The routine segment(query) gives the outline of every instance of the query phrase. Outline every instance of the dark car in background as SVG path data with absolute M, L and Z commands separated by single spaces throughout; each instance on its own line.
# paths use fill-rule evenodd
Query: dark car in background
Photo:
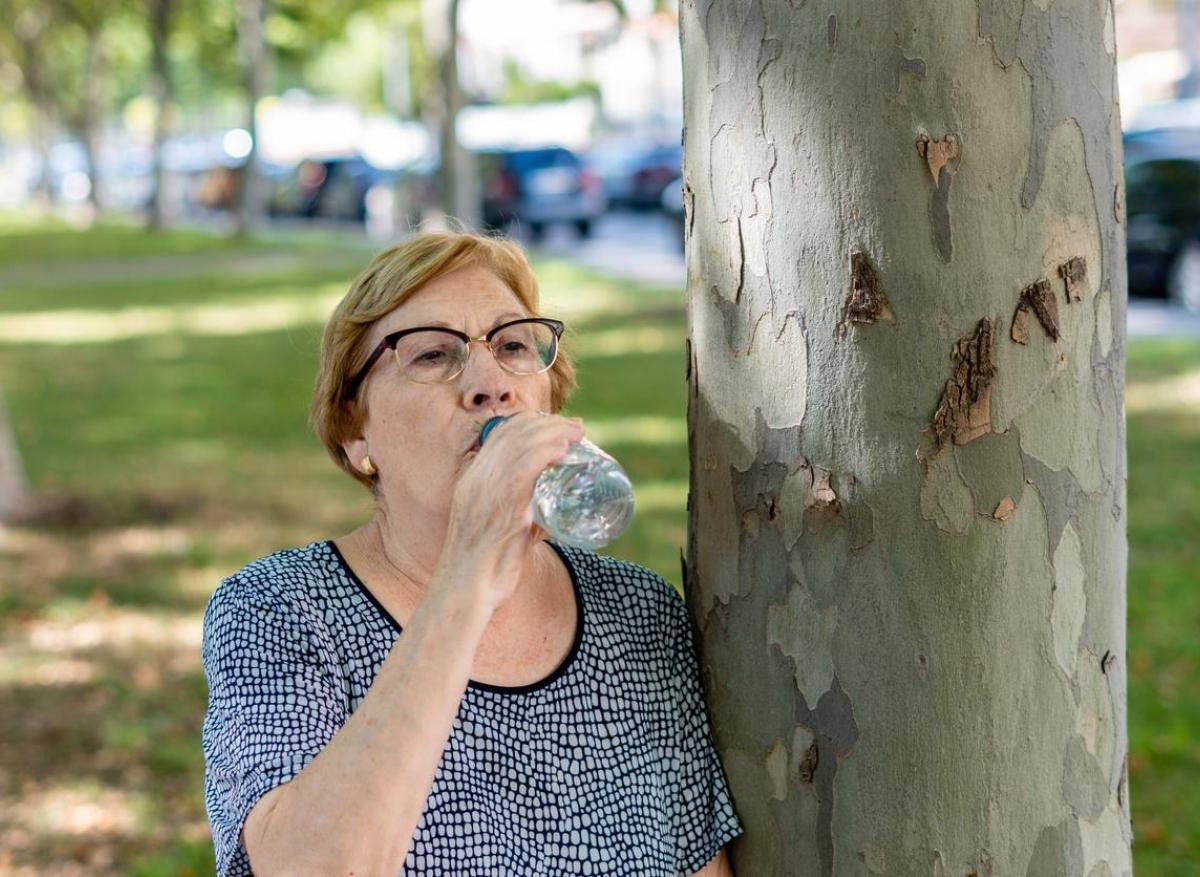
M 359 155 L 304 159 L 286 174 L 281 176 L 273 183 L 269 208 L 273 215 L 363 222 L 367 214 L 367 196 L 373 187 L 380 184 L 389 185 L 394 173 L 377 168 Z
M 668 184 L 682 174 L 682 147 L 677 144 L 656 142 L 638 139 L 622 139 L 597 144 L 589 154 L 602 179 L 605 193 L 611 206 L 640 210 L 655 210 L 660 208 L 663 194 Z
M 566 224 L 572 226 L 582 238 L 591 236 L 593 222 L 604 213 L 607 205 L 600 180 L 576 153 L 560 145 L 539 148 L 487 149 L 475 152 L 482 188 L 482 217 L 486 226 L 500 230 L 511 223 L 526 229 L 533 240 L 539 239 L 549 224 Z
M 1130 293 L 1134 295 L 1163 296 L 1193 311 L 1200 311 L 1200 128 L 1160 128 L 1128 132 L 1124 137 L 1125 159 L 1127 264 Z

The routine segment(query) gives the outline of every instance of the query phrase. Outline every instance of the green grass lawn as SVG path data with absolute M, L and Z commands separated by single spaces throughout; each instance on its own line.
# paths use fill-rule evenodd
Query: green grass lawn
M 0 217 L 0 378 L 30 478 L 46 505 L 40 522 L 11 529 L 0 545 L 0 837 L 16 838 L 0 861 L 48 874 L 69 861 L 94 874 L 211 874 L 212 862 L 201 793 L 202 763 L 196 739 L 206 690 L 197 658 L 202 607 L 220 577 L 269 550 L 347 532 L 369 515 L 368 495 L 329 463 L 305 420 L 322 317 L 370 252 L 318 239 L 301 244 L 234 242 L 187 232 L 152 236 L 121 228 L 81 232 Z M 1129 344 L 1130 696 L 1131 766 L 1138 874 L 1183 875 L 1200 867 L 1200 829 L 1188 815 L 1200 811 L 1200 596 L 1193 584 L 1200 560 L 1200 392 L 1160 392 L 1200 381 L 1200 343 L 1136 342 Z M 591 437 L 622 460 L 638 489 L 637 523 L 609 552 L 647 565 L 679 584 L 679 553 L 686 539 L 685 323 L 681 293 L 607 280 L 560 262 L 542 262 L 544 311 L 568 321 L 581 386 L 568 411 L 584 417 Z

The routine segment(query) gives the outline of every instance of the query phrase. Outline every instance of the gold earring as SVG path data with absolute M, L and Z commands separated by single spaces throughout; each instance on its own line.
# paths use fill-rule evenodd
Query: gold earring
M 375 476 L 377 471 L 375 466 L 368 455 L 363 457 L 360 466 L 361 471 L 368 476 Z

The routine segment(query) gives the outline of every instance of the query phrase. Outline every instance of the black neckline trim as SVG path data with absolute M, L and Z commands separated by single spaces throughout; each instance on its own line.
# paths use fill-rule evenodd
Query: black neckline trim
M 560 664 L 547 677 L 522 686 L 505 686 L 468 680 L 469 689 L 505 694 L 522 694 L 536 691 L 548 686 L 566 673 L 577 657 L 582 642 L 584 623 L 584 599 L 575 566 L 564 549 L 550 539 L 542 540 L 557 553 L 569 573 L 575 599 L 576 615 L 575 632 L 570 650 Z M 346 576 L 376 608 L 383 619 L 400 634 L 403 629 L 399 623 L 366 586 L 345 559 L 335 542 L 331 539 L 324 542 L 335 558 Z

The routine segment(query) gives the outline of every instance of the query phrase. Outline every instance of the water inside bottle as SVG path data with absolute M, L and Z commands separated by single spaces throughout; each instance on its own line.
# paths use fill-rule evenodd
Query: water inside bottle
M 626 475 L 612 459 L 591 457 L 584 450 L 573 454 L 573 447 L 563 459 L 546 470 L 535 485 L 534 494 L 535 513 L 543 526 L 565 544 L 590 549 L 602 547 L 622 532 L 628 524 L 633 513 L 632 487 Z

